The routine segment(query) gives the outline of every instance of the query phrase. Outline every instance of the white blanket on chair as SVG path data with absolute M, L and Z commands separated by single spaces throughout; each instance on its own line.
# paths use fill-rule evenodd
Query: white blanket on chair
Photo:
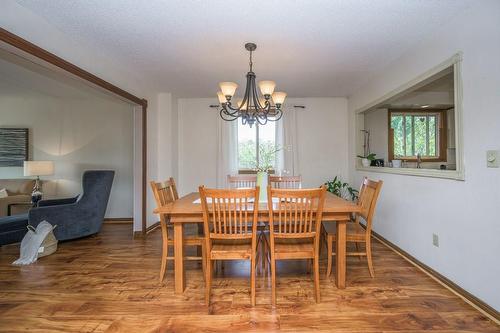
M 34 231 L 28 228 L 28 231 L 22 240 L 20 250 L 20 258 L 12 263 L 14 265 L 27 265 L 37 261 L 38 255 L 38 251 L 42 243 L 49 233 L 49 232 L 53 230 L 53 226 L 46 221 L 42 221 L 37 227 Z

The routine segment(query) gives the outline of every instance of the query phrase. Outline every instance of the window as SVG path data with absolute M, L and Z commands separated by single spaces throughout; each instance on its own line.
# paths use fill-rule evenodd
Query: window
M 265 161 L 270 157 L 266 152 L 275 150 L 275 140 L 276 122 L 271 121 L 264 125 L 259 125 L 257 124 L 252 127 L 238 123 L 238 167 L 241 173 L 249 173 L 259 165 L 271 163 L 274 169 L 275 165 L 275 161 Z
M 424 161 L 446 161 L 446 126 L 442 126 L 446 123 L 446 112 L 441 110 L 417 111 L 411 111 L 389 110 L 389 159 L 415 160 L 418 153 Z

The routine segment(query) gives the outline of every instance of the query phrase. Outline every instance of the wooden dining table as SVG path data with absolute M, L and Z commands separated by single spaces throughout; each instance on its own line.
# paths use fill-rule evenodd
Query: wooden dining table
M 174 227 L 174 257 L 175 293 L 179 294 L 183 293 L 185 286 L 184 253 L 184 244 L 183 237 L 185 224 L 192 223 L 198 224 L 203 223 L 203 217 L 202 208 L 200 203 L 195 202 L 199 197 L 199 193 L 195 192 L 184 196 L 172 203 L 160 208 L 153 210 L 157 214 L 167 214 Z M 325 198 L 322 220 L 323 222 L 332 221 L 336 222 L 336 230 L 337 234 L 336 245 L 336 286 L 341 289 L 345 288 L 346 274 L 346 225 L 351 219 L 351 213 L 356 213 L 360 211 L 360 207 L 354 203 L 338 197 L 327 191 Z M 261 202 L 258 209 L 259 221 L 265 222 L 269 220 L 269 212 L 267 202 Z

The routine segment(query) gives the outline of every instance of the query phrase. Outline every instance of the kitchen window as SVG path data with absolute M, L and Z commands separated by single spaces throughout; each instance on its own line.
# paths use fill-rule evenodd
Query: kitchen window
M 400 110 L 389 110 L 389 160 L 398 159 L 410 161 L 416 160 L 419 153 L 422 161 L 446 161 L 446 141 L 447 137 L 446 132 L 446 111 L 440 110 L 417 111 L 413 110 L 404 111 Z

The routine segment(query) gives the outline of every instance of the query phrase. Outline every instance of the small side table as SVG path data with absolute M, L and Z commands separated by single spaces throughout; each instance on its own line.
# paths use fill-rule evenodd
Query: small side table
M 22 202 L 18 203 L 14 203 L 8 204 L 7 209 L 7 216 L 11 216 L 12 214 L 12 207 L 20 206 L 29 207 L 29 208 L 33 207 L 33 204 L 30 202 L 25 202 L 21 203 Z

